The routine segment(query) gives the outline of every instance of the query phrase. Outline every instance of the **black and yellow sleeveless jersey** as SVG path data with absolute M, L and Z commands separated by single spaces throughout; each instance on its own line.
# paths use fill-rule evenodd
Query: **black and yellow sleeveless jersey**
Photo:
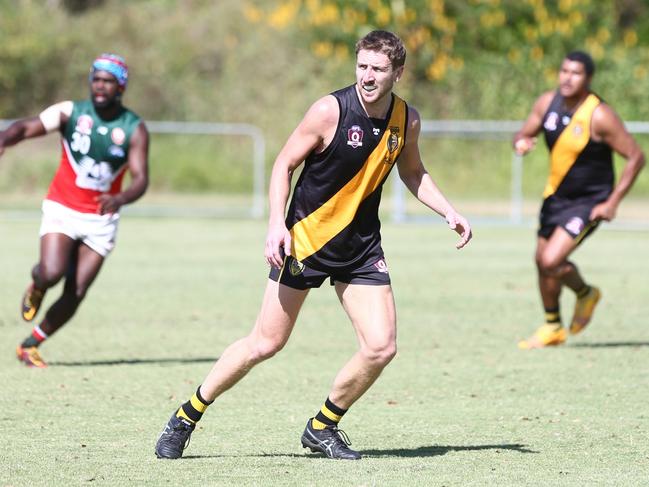
M 296 184 L 287 215 L 286 223 L 292 237 L 292 255 L 298 260 L 317 270 L 325 271 L 351 268 L 374 257 L 378 259 L 382 257 L 380 230 L 378 211 L 383 184 L 400 154 L 405 142 L 408 109 L 406 103 L 394 94 L 386 119 L 372 119 L 366 115 L 353 85 L 332 93 L 339 105 L 340 115 L 335 135 L 326 149 L 319 153 L 312 152 L 306 159 L 303 170 Z
M 591 136 L 591 121 L 594 110 L 602 102 L 600 98 L 591 92 L 573 114 L 565 109 L 563 98 L 557 91 L 543 119 L 543 127 L 546 143 L 550 151 L 550 172 L 543 195 L 546 199 L 552 196 L 569 200 L 586 198 L 596 200 L 605 200 L 612 191 L 614 180 L 612 150 L 607 144 L 594 141 Z

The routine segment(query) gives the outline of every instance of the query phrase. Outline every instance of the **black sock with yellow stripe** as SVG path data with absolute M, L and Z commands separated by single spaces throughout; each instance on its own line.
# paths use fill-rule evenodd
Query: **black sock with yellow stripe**
M 545 323 L 555 325 L 558 327 L 562 326 L 559 306 L 555 308 L 545 308 Z
M 586 296 L 591 290 L 591 286 L 585 284 L 582 288 L 577 291 L 576 292 L 578 298 L 582 298 Z
M 322 430 L 329 426 L 336 426 L 340 421 L 347 410 L 339 407 L 332 403 L 329 398 L 327 398 L 322 408 L 312 420 L 312 427 L 317 430 Z
M 180 407 L 176 413 L 177 417 L 183 418 L 193 423 L 198 422 L 207 408 L 214 401 L 207 401 L 200 395 L 200 386 L 199 386 L 193 396 L 185 403 Z

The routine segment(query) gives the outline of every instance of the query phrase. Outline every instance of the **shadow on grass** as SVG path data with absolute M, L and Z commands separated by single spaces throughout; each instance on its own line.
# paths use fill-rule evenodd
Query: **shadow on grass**
M 636 342 L 612 342 L 590 343 L 585 343 L 569 344 L 568 347 L 579 348 L 622 348 L 629 347 L 627 348 L 642 347 L 649 347 L 649 342 L 643 341 Z
M 131 365 L 158 364 L 182 364 L 211 362 L 215 362 L 218 358 L 212 357 L 196 357 L 194 358 L 167 358 L 135 359 L 120 359 L 108 360 L 86 361 L 54 361 L 48 362 L 48 366 L 59 367 L 77 367 L 100 366 Z
M 424 446 L 413 449 L 398 449 L 376 450 L 364 450 L 360 453 L 367 456 L 385 456 L 408 457 L 428 457 L 445 455 L 450 452 L 472 451 L 493 450 L 497 452 L 506 450 L 515 451 L 521 453 L 539 453 L 538 451 L 532 450 L 523 444 L 494 444 L 492 445 L 463 445 L 459 446 L 449 445 L 438 445 Z
M 514 451 L 520 453 L 539 453 L 538 451 L 532 450 L 523 444 L 495 444 L 493 445 L 466 445 L 462 446 L 440 445 L 424 446 L 412 449 L 358 450 L 365 457 L 392 457 L 415 458 L 441 456 L 451 452 L 495 450 L 496 452 L 505 451 Z M 325 458 L 324 454 L 316 453 L 305 453 L 301 454 L 289 453 L 263 453 L 265 454 L 242 455 L 234 455 L 238 457 L 249 457 L 264 458 L 268 457 L 301 458 Z M 232 455 L 187 455 L 182 458 L 186 460 L 195 459 L 217 458 L 232 457 Z

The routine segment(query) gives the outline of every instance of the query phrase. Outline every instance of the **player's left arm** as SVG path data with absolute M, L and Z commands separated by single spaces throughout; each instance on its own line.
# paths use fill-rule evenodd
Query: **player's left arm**
M 127 162 L 130 175 L 130 185 L 123 191 L 116 194 L 102 194 L 96 198 L 100 205 L 100 214 L 113 213 L 117 212 L 121 206 L 135 201 L 141 197 L 147 189 L 149 180 L 148 169 L 149 134 L 144 123 L 140 122 L 130 139 L 128 160 Z
M 466 219 L 457 212 L 438 187 L 425 168 L 421 159 L 418 142 L 421 126 L 420 116 L 415 109 L 409 107 L 408 122 L 405 145 L 397 161 L 399 176 L 406 186 L 417 199 L 444 218 L 445 218 L 450 228 L 454 230 L 460 235 L 461 239 L 455 246 L 459 249 L 464 247 L 472 237 L 471 227 Z
M 592 126 L 593 134 L 596 140 L 606 143 L 616 152 L 626 159 L 626 163 L 618 181 L 613 191 L 607 200 L 595 206 L 590 215 L 591 220 L 601 220 L 610 221 L 615 218 L 618 206 L 623 198 L 631 188 L 638 175 L 645 163 L 645 155 L 633 137 L 626 129 L 621 119 L 610 106 L 601 103 L 593 113 Z

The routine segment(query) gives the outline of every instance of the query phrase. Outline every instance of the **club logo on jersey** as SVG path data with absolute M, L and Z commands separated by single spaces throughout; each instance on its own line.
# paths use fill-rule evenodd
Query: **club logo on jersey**
M 577 123 L 574 128 L 573 130 L 574 136 L 578 138 L 579 137 L 583 134 L 583 126 L 582 128 L 581 124 Z
M 381 130 L 380 129 L 375 127 L 374 129 L 373 127 L 373 135 L 377 136 L 379 135 Z
M 75 131 L 83 135 L 90 135 L 92 130 L 93 124 L 93 118 L 88 115 L 83 114 L 78 117 L 76 124 Z
M 101 135 L 106 135 L 108 132 L 108 128 L 105 126 L 99 126 L 97 130 L 97 132 Z
M 384 259 L 379 259 L 374 265 L 378 272 L 388 274 L 388 267 Z
M 387 140 L 387 147 L 389 152 L 392 153 L 396 151 L 399 145 L 399 127 L 389 127 L 390 133 Z
M 121 145 L 124 143 L 126 136 L 124 130 L 119 127 L 117 127 L 112 129 L 111 134 L 111 139 L 115 145 Z
M 569 116 L 565 115 L 562 118 L 562 123 L 565 127 L 566 126 L 570 123 L 571 118 Z
M 362 142 L 364 131 L 357 125 L 353 125 L 348 131 L 348 138 L 347 145 L 349 145 L 354 149 L 363 145 Z
M 565 226 L 566 230 L 573 235 L 579 235 L 583 230 L 585 225 L 583 220 L 579 217 L 572 217 Z
M 548 115 L 546 120 L 544 124 L 544 128 L 549 131 L 553 131 L 557 129 L 557 126 L 559 118 L 558 114 L 555 112 L 550 112 Z
M 111 145 L 110 147 L 109 145 L 108 151 L 111 156 L 119 158 L 123 158 L 125 156 L 125 152 L 123 148 L 119 146 L 115 145 Z
M 399 127 L 391 126 L 389 129 L 390 133 L 387 138 L 386 142 L 386 146 L 388 151 L 385 155 L 383 162 L 386 164 L 393 164 L 395 161 L 395 153 L 399 146 L 400 139 L 399 138 Z
M 289 267 L 289 271 L 292 276 L 297 276 L 301 274 L 304 270 L 306 266 L 302 263 L 293 258 L 290 259 Z

